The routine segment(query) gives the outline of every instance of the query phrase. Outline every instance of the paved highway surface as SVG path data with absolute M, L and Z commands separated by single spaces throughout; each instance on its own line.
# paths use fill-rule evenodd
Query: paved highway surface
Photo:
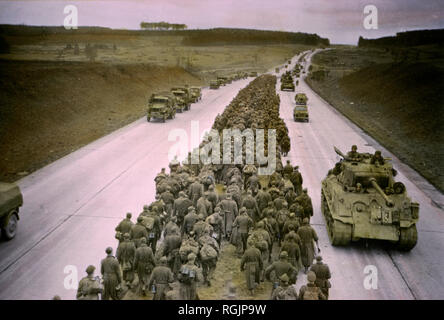
M 300 82 L 295 92 L 304 92 L 308 95 L 309 123 L 293 122 L 294 93 L 280 91 L 281 103 L 281 116 L 285 121 L 289 129 L 291 141 L 291 150 L 288 155 L 291 162 L 299 165 L 304 179 L 304 185 L 312 199 L 315 213 L 311 221 L 320 238 L 321 252 L 325 262 L 329 264 L 332 274 L 330 299 L 444 299 L 444 258 L 441 247 L 444 240 L 444 215 L 442 210 L 437 207 L 436 203 L 443 203 L 443 196 L 411 169 L 402 163 L 393 155 L 349 121 L 311 90 L 305 82 Z M 418 224 L 418 245 L 410 252 L 399 252 L 379 241 L 360 241 L 348 247 L 333 247 L 329 243 L 324 221 L 320 208 L 320 197 L 321 181 L 339 159 L 333 149 L 335 145 L 344 152 L 349 151 L 352 144 L 356 144 L 360 152 L 373 152 L 379 148 L 385 157 L 393 157 L 393 163 L 398 172 L 396 179 L 403 182 L 413 200 L 420 203 L 420 220 Z M 364 279 L 368 274 L 364 274 L 364 270 L 367 265 L 375 266 L 378 274 L 377 289 L 367 290 L 364 286 Z M 307 59 L 306 71 L 311 59 L 311 54 Z M 302 284 L 298 281 L 297 286 Z
M 444 203 L 442 195 L 416 173 L 401 162 L 327 104 L 303 82 L 295 90 L 305 92 L 309 99 L 310 123 L 294 123 L 292 116 L 295 93 L 278 91 L 281 97 L 281 117 L 287 122 L 292 146 L 287 158 L 299 166 L 313 202 L 315 214 L 312 222 L 319 236 L 324 261 L 329 264 L 332 274 L 330 299 L 444 299 L 444 256 L 440 247 L 444 240 L 444 215 L 437 205 Z M 57 293 L 64 299 L 74 299 L 76 290 L 69 287 L 73 268 L 77 268 L 79 280 L 83 275 L 87 265 L 94 264 L 98 268 L 107 246 L 117 247 L 113 229 L 128 211 L 137 216 L 143 205 L 153 200 L 155 192 L 153 179 L 162 167 L 168 167 L 168 151 L 176 142 L 167 140 L 173 129 L 183 129 L 191 136 L 191 121 L 198 121 L 200 133 L 211 126 L 216 115 L 222 112 L 239 90 L 249 84 L 250 79 L 235 82 L 218 90 L 203 89 L 203 99 L 188 111 L 165 123 L 149 123 L 143 118 L 65 157 L 19 181 L 25 199 L 17 236 L 13 241 L 0 243 L 0 299 L 49 299 Z M 338 159 L 333 150 L 334 145 L 346 152 L 352 144 L 357 144 L 360 152 L 372 152 L 376 149 L 382 149 L 384 156 L 393 156 L 393 162 L 399 173 L 397 179 L 404 182 L 411 197 L 420 204 L 419 243 L 410 253 L 396 252 L 379 242 L 360 242 L 344 248 L 332 247 L 329 242 L 320 208 L 320 182 Z M 367 290 L 364 286 L 364 267 L 374 265 L 378 273 L 377 290 Z M 305 283 L 305 276 L 300 273 L 296 288 Z M 190 150 L 197 140 L 184 147 Z

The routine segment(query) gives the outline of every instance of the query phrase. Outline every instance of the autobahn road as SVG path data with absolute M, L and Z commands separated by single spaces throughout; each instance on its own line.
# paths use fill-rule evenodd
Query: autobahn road
M 326 263 L 330 266 L 332 277 L 330 299 L 444 299 L 444 257 L 441 246 L 444 240 L 444 212 L 436 204 L 444 204 L 442 194 L 435 189 L 416 173 L 343 116 L 311 90 L 305 81 L 301 81 L 295 92 L 304 92 L 308 95 L 309 123 L 293 122 L 294 93 L 278 91 L 281 98 L 280 113 L 288 127 L 291 140 L 291 150 L 286 158 L 299 165 L 305 184 L 312 199 L 315 214 L 311 222 L 317 232 L 321 246 L 321 253 Z M 334 145 L 344 152 L 349 151 L 352 144 L 356 144 L 360 152 L 373 152 L 380 149 L 385 157 L 392 157 L 394 167 L 398 170 L 397 181 L 403 181 L 413 201 L 420 202 L 420 220 L 418 224 L 418 245 L 410 252 L 399 252 L 378 241 L 360 241 L 348 247 L 333 247 L 329 242 L 324 220 L 320 208 L 321 181 L 339 159 L 333 149 Z M 371 273 L 364 274 L 364 268 L 369 265 L 375 266 L 377 271 L 377 289 L 367 290 L 364 285 L 365 277 Z M 305 66 L 306 71 L 312 58 L 309 54 Z M 296 286 L 301 285 L 299 281 Z
M 206 129 L 210 129 L 217 114 L 222 112 L 239 90 L 247 85 L 254 78 L 246 78 L 232 83 L 217 90 L 203 89 L 202 100 L 192 106 L 190 111 L 176 114 L 176 118 L 165 123 L 147 122 L 145 117 L 96 141 L 28 176 L 18 182 L 24 197 L 24 204 L 21 210 L 17 237 L 10 242 L 0 242 L 0 299 L 51 299 L 56 293 L 63 299 L 75 299 L 75 289 L 65 289 L 65 283 L 70 287 L 67 275 L 72 275 L 72 266 L 77 268 L 79 279 L 84 276 L 86 267 L 91 263 L 100 271 L 100 261 L 105 255 L 104 249 L 110 245 L 116 250 L 116 242 L 114 228 L 127 212 L 132 212 L 135 217 L 142 211 L 143 205 L 149 203 L 154 199 L 155 191 L 154 178 L 163 166 L 168 168 L 168 151 L 177 144 L 176 140 L 168 142 L 168 136 L 176 130 L 184 130 L 189 138 L 181 146 L 188 150 L 197 145 L 203 138 L 192 134 L 191 129 L 192 122 L 199 125 L 193 129 L 199 135 Z
M 292 117 L 295 93 L 277 91 L 281 98 L 281 116 L 287 124 L 291 140 L 291 149 L 287 158 L 299 166 L 313 203 L 315 213 L 312 222 L 320 238 L 321 252 L 332 273 L 331 299 L 444 299 L 444 259 L 440 245 L 444 239 L 444 212 L 431 202 L 443 203 L 441 194 L 410 169 L 346 119 L 316 95 L 305 83 L 301 82 L 297 90 L 305 92 L 309 99 L 310 123 L 294 123 Z M 67 277 L 72 267 L 77 268 L 79 280 L 88 264 L 93 264 L 98 268 L 106 246 L 117 247 L 113 229 L 128 211 L 137 216 L 144 204 L 153 201 L 155 192 L 153 179 L 160 169 L 168 165 L 168 152 L 176 142 L 167 140 L 173 130 L 184 129 L 191 138 L 191 121 L 197 121 L 199 133 L 211 126 L 216 115 L 222 112 L 239 90 L 248 84 L 251 78 L 235 82 L 218 90 L 203 90 L 203 99 L 188 111 L 165 123 L 147 123 L 144 118 L 90 144 L 19 181 L 25 199 L 17 236 L 13 241 L 0 243 L 0 299 L 49 299 L 57 293 L 64 299 L 75 299 L 75 289 L 64 288 L 70 284 Z M 352 144 L 357 144 L 360 151 L 372 152 L 380 148 L 385 156 L 393 156 L 393 162 L 399 173 L 397 179 L 403 181 L 413 199 L 420 203 L 419 243 L 409 254 L 391 250 L 379 242 L 360 242 L 344 248 L 332 247 L 329 243 L 324 221 L 320 211 L 320 182 L 338 159 L 333 150 L 334 145 L 347 152 Z M 364 289 L 364 267 L 374 265 L 378 272 L 378 289 L 370 290 Z M 189 151 L 200 139 L 181 145 Z M 306 282 L 301 272 L 296 287 Z

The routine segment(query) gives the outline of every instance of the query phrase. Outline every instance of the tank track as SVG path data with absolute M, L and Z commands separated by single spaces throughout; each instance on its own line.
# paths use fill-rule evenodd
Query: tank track
M 352 226 L 344 223 L 338 220 L 335 220 L 332 216 L 329 208 L 327 202 L 323 193 L 321 193 L 321 210 L 324 216 L 326 223 L 327 230 L 330 242 L 334 246 L 345 246 L 349 244 L 351 240 L 352 232 Z

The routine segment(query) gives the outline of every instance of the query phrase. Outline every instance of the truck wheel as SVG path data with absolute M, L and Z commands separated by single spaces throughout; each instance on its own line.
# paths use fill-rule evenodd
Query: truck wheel
M 151 119 L 148 115 L 147 120 L 147 122 L 150 122 L 150 118 Z
M 2 229 L 2 233 L 3 237 L 7 240 L 10 240 L 14 238 L 16 234 L 17 230 L 18 218 L 16 214 L 14 212 L 10 217 L 5 228 Z
M 162 119 L 162 122 L 165 123 L 166 121 L 166 116 L 164 115 Z

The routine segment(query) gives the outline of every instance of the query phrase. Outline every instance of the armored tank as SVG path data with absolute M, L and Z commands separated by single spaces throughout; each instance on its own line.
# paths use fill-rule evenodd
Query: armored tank
M 23 203 L 23 198 L 21 192 L 19 188 L 16 184 L 10 183 L 6 183 L 0 182 L 0 235 L 4 237 L 5 239 L 10 240 L 15 237 L 19 218 L 18 212 Z
M 321 209 L 325 219 L 330 242 L 334 245 L 347 245 L 352 241 L 356 241 L 360 239 L 374 239 L 387 240 L 395 244 L 398 249 L 407 251 L 412 249 L 417 244 L 417 233 L 416 224 L 419 219 L 419 204 L 412 201 L 407 194 L 406 189 L 403 183 L 394 181 L 395 172 L 389 158 L 383 158 L 379 161 L 374 161 L 374 156 L 368 153 L 359 153 L 357 157 L 350 158 L 349 154 L 346 156 L 335 147 L 335 152 L 343 158 L 328 174 L 322 182 L 321 197 Z
M 307 97 L 305 93 L 298 93 L 295 95 L 295 99 L 296 105 L 307 105 L 308 98 Z

